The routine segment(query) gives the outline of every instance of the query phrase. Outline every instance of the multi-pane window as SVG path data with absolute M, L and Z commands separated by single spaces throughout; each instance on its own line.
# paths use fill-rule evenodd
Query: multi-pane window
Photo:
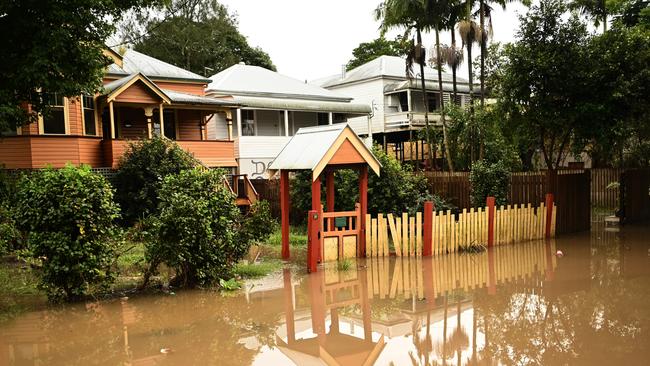
M 84 122 L 85 134 L 95 136 L 96 134 L 95 112 L 95 108 L 94 97 L 87 95 L 82 95 L 82 106 L 84 118 Z
M 242 132 L 242 136 L 255 136 L 255 119 L 254 110 L 241 110 L 241 114 L 242 122 L 241 120 Z
M 62 95 L 55 93 L 46 94 L 46 102 L 49 106 L 49 110 L 43 117 L 43 133 L 48 134 L 65 134 L 66 130 L 65 125 L 64 98 Z
M 402 92 L 398 94 L 400 106 L 402 112 L 406 112 L 409 111 L 408 98 L 407 92 Z

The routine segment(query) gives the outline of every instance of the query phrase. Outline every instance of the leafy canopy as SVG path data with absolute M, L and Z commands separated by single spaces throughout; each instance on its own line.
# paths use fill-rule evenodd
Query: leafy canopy
M 353 57 L 346 65 L 346 70 L 351 70 L 368 62 L 380 56 L 397 56 L 402 57 L 406 54 L 404 41 L 399 37 L 394 40 L 388 40 L 383 35 L 370 42 L 365 42 L 361 43 L 352 51 Z
M 83 93 L 92 94 L 101 87 L 104 69 L 111 61 L 102 54 L 105 47 L 105 41 L 115 30 L 114 24 L 127 10 L 158 3 L 162 0 L 82 0 L 60 1 L 25 0 L 18 1 L 2 0 L 0 4 L 0 32 L 3 36 L 3 41 L 0 46 L 2 57 L 0 64 L 0 135 L 35 120 L 38 113 L 47 112 L 43 93 L 59 93 L 65 96 L 74 96 Z M 32 105 L 30 110 L 24 108 L 25 103 Z
M 273 70 L 276 69 L 268 54 L 258 47 L 251 47 L 244 36 L 238 30 L 237 18 L 229 13 L 226 7 L 213 0 L 175 0 L 162 10 L 164 16 L 135 17 L 122 25 L 121 32 L 126 41 L 130 41 L 136 50 L 201 75 L 211 75 L 240 62 Z

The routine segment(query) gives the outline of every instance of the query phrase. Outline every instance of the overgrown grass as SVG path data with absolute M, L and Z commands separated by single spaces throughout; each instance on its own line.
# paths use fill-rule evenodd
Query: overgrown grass
M 478 253 L 483 252 L 487 250 L 487 246 L 483 244 L 474 242 L 471 243 L 465 246 L 461 246 L 459 249 L 460 254 L 461 253 Z
M 307 229 L 303 226 L 299 227 L 295 227 L 291 226 L 290 229 L 290 246 L 307 246 Z M 277 246 L 281 246 L 282 240 L 281 230 L 279 227 L 269 238 L 266 242 L 267 244 Z
M 257 263 L 250 263 L 242 262 L 236 265 L 234 269 L 234 274 L 243 278 L 258 278 L 263 277 L 282 268 L 282 263 L 279 259 L 271 258 L 264 261 Z
M 144 244 L 139 242 L 132 242 L 124 245 L 123 251 L 117 261 L 117 267 L 120 276 L 141 276 L 146 267 L 145 255 L 144 254 L 145 251 Z
M 47 300 L 44 294 L 37 289 L 38 280 L 31 268 L 20 263 L 4 261 L 0 257 L 0 324 L 14 317 L 39 305 L 45 304 Z

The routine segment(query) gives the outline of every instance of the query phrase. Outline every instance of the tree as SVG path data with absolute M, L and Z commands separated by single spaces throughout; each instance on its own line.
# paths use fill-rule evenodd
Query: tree
M 428 103 L 426 91 L 424 70 L 426 59 L 426 52 L 422 42 L 422 32 L 433 29 L 439 29 L 444 23 L 443 18 L 448 10 L 444 7 L 445 1 L 423 0 L 387 0 L 379 4 L 375 11 L 375 18 L 381 22 L 382 32 L 392 29 L 405 29 L 404 39 L 409 39 L 411 32 L 415 31 L 415 39 L 411 40 L 406 57 L 406 74 L 411 79 L 413 74 L 413 64 L 418 62 L 423 102 L 425 109 L 424 117 L 426 130 L 430 131 L 428 115 Z M 429 156 L 433 157 L 433 150 L 431 138 L 431 133 L 426 133 L 429 149 Z M 441 99 L 442 119 L 444 124 L 444 100 L 442 96 L 442 89 L 440 89 Z M 451 171 L 453 167 L 449 161 Z M 439 76 L 441 71 L 439 67 Z
M 125 42 L 130 42 L 136 50 L 201 75 L 216 73 L 240 62 L 265 68 L 275 71 L 276 69 L 267 53 L 258 47 L 251 47 L 244 36 L 238 30 L 237 18 L 229 13 L 227 8 L 213 0 L 191 0 L 187 1 L 173 0 L 163 11 L 164 15 L 162 19 L 154 15 L 147 16 L 143 19 L 136 17 L 122 25 L 121 32 Z
M 394 40 L 388 40 L 382 35 L 371 42 L 365 42 L 361 43 L 352 51 L 353 57 L 346 65 L 346 70 L 351 70 L 376 58 L 382 55 L 403 57 L 406 55 L 405 48 L 405 43 L 399 36 Z
M 157 3 L 161 0 L 93 0 L 51 1 L 31 0 L 17 1 L 1 0 L 0 5 L 0 31 L 3 36 L 3 40 L 0 50 L 2 57 L 0 64 L 0 135 L 13 131 L 18 127 L 35 121 L 39 113 L 48 113 L 47 102 L 47 93 L 58 93 L 65 96 L 75 96 L 83 93 L 94 94 L 101 86 L 105 67 L 111 63 L 110 59 L 103 55 L 106 40 L 115 30 L 114 21 L 120 18 L 126 10 Z
M 570 149 L 576 151 L 580 150 L 582 141 L 576 137 L 594 128 L 591 118 L 596 114 L 598 106 L 590 96 L 590 91 L 594 88 L 589 73 L 590 61 L 585 54 L 589 37 L 586 28 L 575 15 L 565 18 L 567 7 L 559 0 L 542 0 L 539 6 L 532 7 L 525 17 L 520 17 L 521 26 L 516 35 L 516 43 L 506 48 L 504 52 L 507 59 L 500 74 L 499 101 L 507 114 L 509 121 L 518 127 L 522 133 L 540 149 L 546 165 L 550 169 L 558 168 Z

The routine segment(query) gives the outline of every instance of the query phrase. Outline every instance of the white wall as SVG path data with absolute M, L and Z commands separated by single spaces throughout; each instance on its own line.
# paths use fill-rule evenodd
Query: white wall
M 290 137 L 278 136 L 245 136 L 236 139 L 236 155 L 239 165 L 239 172 L 242 174 L 248 174 L 249 178 L 253 179 L 264 178 L 268 178 L 268 166 L 275 158 L 290 139 Z
M 384 85 L 387 83 L 382 79 L 373 80 L 349 85 L 336 86 L 327 88 L 353 98 L 352 103 L 366 104 L 372 107 L 374 101 L 374 114 L 371 120 L 373 133 L 384 132 L 384 114 L 386 102 L 384 96 Z M 362 135 L 368 134 L 368 121 L 366 116 L 347 119 L 348 123 L 357 134 Z

